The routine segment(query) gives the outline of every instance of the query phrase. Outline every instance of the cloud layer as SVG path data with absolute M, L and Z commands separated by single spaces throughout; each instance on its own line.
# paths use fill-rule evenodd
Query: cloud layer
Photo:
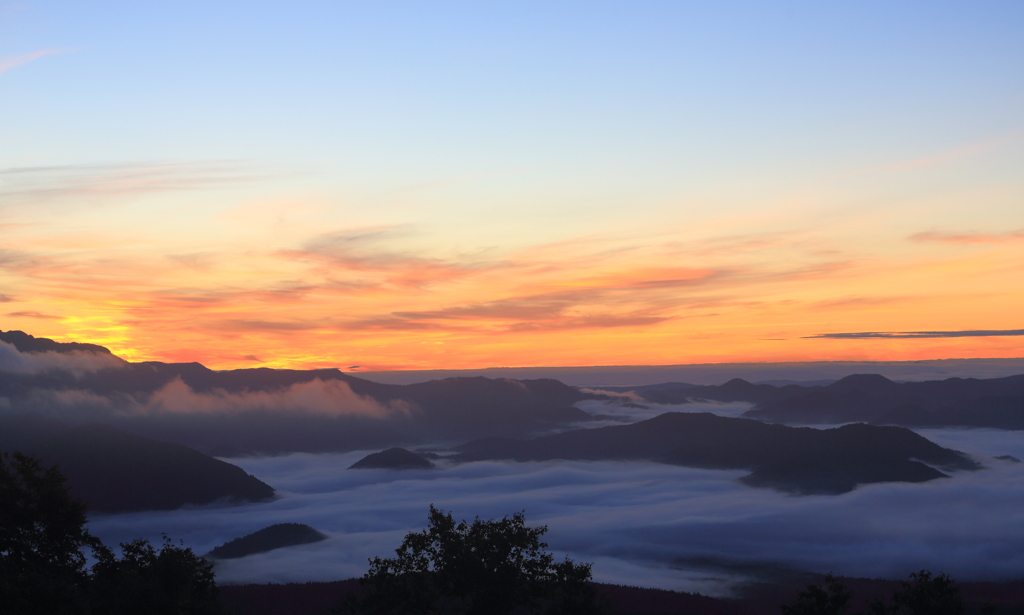
M 422 528 L 431 502 L 461 518 L 495 518 L 524 509 L 530 524 L 548 524 L 551 549 L 582 561 L 593 561 L 596 580 L 720 594 L 764 568 L 780 567 L 850 575 L 901 578 L 921 568 L 948 572 L 959 580 L 1021 577 L 1024 573 L 1024 465 L 985 459 L 991 469 L 922 484 L 883 484 L 867 486 L 840 496 L 792 497 L 767 490 L 747 488 L 734 480 L 743 472 L 706 471 L 646 463 L 475 463 L 429 471 L 345 471 L 365 451 L 347 454 L 308 455 L 230 460 L 279 489 L 280 499 L 267 504 L 93 517 L 89 527 L 108 543 L 167 532 L 202 552 L 231 539 L 277 522 L 304 522 L 328 533 L 330 540 L 217 564 L 221 582 L 334 580 L 363 574 L 368 557 L 391 554 L 406 533 Z M 1024 458 L 1024 444 L 1017 435 L 989 430 L 929 430 L 929 437 L 981 456 L 1011 454 Z

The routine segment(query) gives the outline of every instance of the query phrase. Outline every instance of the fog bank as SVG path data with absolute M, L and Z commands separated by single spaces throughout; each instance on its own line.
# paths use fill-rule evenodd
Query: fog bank
M 430 503 L 463 518 L 496 518 L 524 509 L 528 523 L 549 525 L 546 538 L 552 549 L 580 561 L 593 562 L 596 580 L 724 595 L 733 583 L 756 576 L 758 569 L 786 568 L 860 576 L 898 578 L 920 569 L 948 572 L 959 580 L 1006 579 L 1024 575 L 1024 465 L 990 459 L 993 455 L 1010 454 L 1024 458 L 1023 438 L 995 430 L 929 430 L 928 436 L 980 457 L 991 469 L 920 484 L 875 484 L 842 495 L 796 497 L 744 486 L 734 480 L 746 472 L 690 469 L 651 463 L 579 462 L 514 463 L 482 462 L 422 471 L 345 470 L 367 452 L 229 459 L 279 490 L 280 499 L 265 504 L 93 517 L 90 529 L 109 544 L 140 536 L 155 539 L 163 531 L 202 552 L 273 523 L 304 522 L 330 535 L 326 541 L 218 563 L 220 582 L 279 582 L 340 579 L 364 574 L 370 556 L 390 556 L 407 532 L 423 529 Z

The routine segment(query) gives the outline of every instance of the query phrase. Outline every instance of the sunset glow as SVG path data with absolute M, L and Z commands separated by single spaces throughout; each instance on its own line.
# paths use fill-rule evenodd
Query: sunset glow
M 358 366 L 363 370 L 810 360 L 895 360 L 1024 356 L 1024 56 L 1019 5 L 960 6 L 931 13 L 911 40 L 894 24 L 915 12 L 909 8 L 806 5 L 789 18 L 751 8 L 728 32 L 705 32 L 722 18 L 717 9 L 583 4 L 543 10 L 540 23 L 526 23 L 516 10 L 406 5 L 399 11 L 299 4 L 294 10 L 192 5 L 162 9 L 103 3 L 98 7 L 32 3 L 0 14 L 7 36 L 0 53 L 0 326 L 60 340 L 100 343 L 127 360 L 198 361 L 212 368 Z M 937 335 L 821 337 L 826 334 L 923 332 Z M 528 40 L 520 55 L 507 56 L 509 40 Z M 848 44 L 871 39 L 851 57 Z

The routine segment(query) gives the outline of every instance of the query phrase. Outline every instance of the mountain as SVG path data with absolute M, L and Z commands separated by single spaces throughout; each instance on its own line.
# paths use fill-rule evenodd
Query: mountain
M 317 542 L 328 539 L 326 535 L 310 526 L 304 524 L 290 523 L 281 523 L 272 525 L 242 537 L 234 539 L 213 549 L 208 553 L 208 557 L 215 559 L 233 559 L 286 547 Z
M 5 332 L 0 330 L 0 341 L 13 345 L 19 352 L 28 353 L 51 352 L 63 353 L 84 352 L 89 352 L 101 354 L 113 354 L 106 348 L 95 344 L 72 342 L 62 343 L 46 338 L 38 338 L 20 331 L 12 330 Z
M 117 512 L 175 509 L 185 505 L 204 505 L 218 500 L 237 501 L 260 501 L 273 497 L 274 489 L 234 465 L 213 458 L 187 447 L 132 435 L 106 425 L 91 425 L 69 428 L 24 418 L 3 417 L 0 428 L 13 424 L 50 427 L 58 434 L 47 438 L 40 437 L 48 434 L 38 430 L 16 450 L 37 455 L 45 465 L 57 465 L 67 478 L 71 494 L 86 502 L 91 512 Z
M 243 453 L 320 452 L 372 448 L 440 441 L 460 441 L 493 435 L 522 437 L 593 419 L 589 414 L 572 405 L 580 400 L 604 398 L 549 379 L 515 380 L 478 377 L 452 378 L 409 385 L 379 384 L 332 369 L 292 370 L 263 368 L 216 371 L 197 363 L 126 362 L 114 366 L 104 362 L 94 371 L 49 369 L 33 372 L 0 372 L 0 396 L 8 401 L 4 414 L 38 413 L 58 417 L 71 424 L 106 423 L 132 433 L 184 444 L 205 451 L 236 451 Z M 230 407 L 232 412 L 164 411 L 164 398 L 185 395 L 214 410 Z M 69 346 L 17 332 L 7 332 L 2 335 L 20 344 L 26 353 Z M 280 397 L 290 395 L 297 405 L 308 402 L 315 410 L 283 408 Z M 379 407 L 379 411 L 349 412 L 345 404 Z
M 725 402 L 746 401 L 757 405 L 742 416 L 759 420 L 788 424 L 833 424 L 859 421 L 908 426 L 966 426 L 1024 430 L 1024 375 L 990 379 L 956 378 L 934 381 L 897 383 L 877 374 L 853 374 L 823 386 L 753 384 L 738 378 L 717 386 L 684 385 L 673 387 L 658 385 L 633 389 L 637 395 L 649 402 L 664 404 L 683 404 L 699 399 Z
M 381 452 L 369 454 L 353 464 L 348 469 L 392 469 L 396 470 L 417 469 L 429 469 L 434 467 L 433 463 L 427 459 L 417 454 L 402 448 L 392 448 Z
M 980 466 L 960 453 L 941 447 L 905 428 L 857 424 L 824 430 L 773 425 L 750 419 L 722 417 L 707 413 L 684 413 L 670 412 L 635 424 L 570 431 L 528 440 L 490 438 L 472 441 L 457 448 L 456 461 L 503 459 L 519 461 L 566 460 L 645 460 L 691 467 L 752 470 L 742 481 L 749 485 L 803 494 L 836 494 L 850 491 L 858 485 L 879 482 L 920 482 L 948 476 L 934 467 L 949 470 L 978 470 Z

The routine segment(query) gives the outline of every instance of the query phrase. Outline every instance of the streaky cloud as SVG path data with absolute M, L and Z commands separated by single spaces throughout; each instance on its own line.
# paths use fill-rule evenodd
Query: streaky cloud
M 908 239 L 915 241 L 932 241 L 948 243 L 963 244 L 1004 243 L 1024 240 L 1024 228 L 1001 233 L 979 233 L 975 232 L 959 233 L 923 232 L 912 235 Z
M 0 60 L 0 75 L 15 67 L 26 64 L 42 57 L 49 55 L 59 54 L 72 52 L 78 50 L 70 49 L 48 49 L 15 56 Z
M 1016 330 L 977 330 L 955 331 L 927 331 L 905 332 L 864 332 L 830 333 L 802 337 L 802 339 L 913 339 L 940 338 L 975 337 L 1016 336 L 1024 336 L 1024 329 Z

